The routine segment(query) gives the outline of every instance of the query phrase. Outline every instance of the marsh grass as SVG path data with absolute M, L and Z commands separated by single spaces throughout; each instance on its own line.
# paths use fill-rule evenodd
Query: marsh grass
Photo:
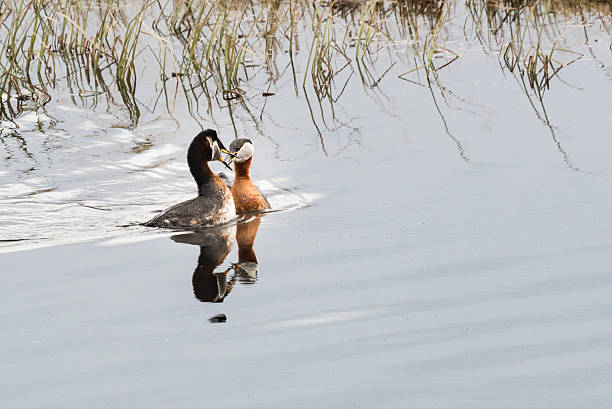
M 484 0 L 407 0 L 379 1 L 373 0 L 289 1 L 205 0 L 128 1 L 116 0 L 80 1 L 69 0 L 0 0 L 0 118 L 11 120 L 25 110 L 44 110 L 54 94 L 67 89 L 74 103 L 92 109 L 105 101 L 107 110 L 123 109 L 129 118 L 127 126 L 136 127 L 143 108 L 154 112 L 161 100 L 169 113 L 184 101 L 193 117 L 200 122 L 208 120 L 220 109 L 226 110 L 232 119 L 238 109 L 256 122 L 263 120 L 267 98 L 272 97 L 271 88 L 285 75 L 291 75 L 296 95 L 306 102 L 316 130 L 336 126 L 336 105 L 352 80 L 358 79 L 366 93 L 378 94 L 380 83 L 393 76 L 423 85 L 421 71 L 428 86 L 439 84 L 438 74 L 461 56 L 446 43 L 456 34 L 449 29 L 459 8 L 466 11 L 463 33 L 465 39 L 476 38 L 489 53 L 498 54 L 502 69 L 518 75 L 541 97 L 562 69 L 582 56 L 563 45 L 565 33 L 559 21 L 573 19 L 584 26 L 588 20 L 598 19 L 609 28 L 610 4 L 574 0 L 520 1 Z M 140 87 L 145 68 L 148 83 L 155 77 L 155 87 Z
M 522 1 L 493 0 L 485 3 L 469 1 L 467 7 L 478 39 L 485 48 L 498 53 L 502 68 L 524 77 L 531 88 L 540 96 L 550 87 L 552 79 L 556 77 L 561 70 L 582 58 L 582 54 L 564 46 L 567 38 L 573 31 L 583 31 L 588 43 L 588 25 L 597 21 L 606 32 L 611 33 L 610 5 L 608 1 L 561 1 L 557 0 L 539 1 Z

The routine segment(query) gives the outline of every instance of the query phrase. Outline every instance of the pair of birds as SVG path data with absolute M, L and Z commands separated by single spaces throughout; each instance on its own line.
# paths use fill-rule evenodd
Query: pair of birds
M 237 214 L 262 211 L 270 209 L 269 203 L 253 183 L 250 178 L 250 169 L 254 152 L 252 142 L 248 139 L 237 139 L 232 142 L 228 151 L 218 138 L 215 130 L 208 129 L 199 133 L 193 140 L 188 149 L 187 160 L 190 171 L 198 187 L 198 196 L 193 199 L 174 205 L 144 224 L 152 227 L 179 228 L 195 228 L 218 225 L 234 220 Z M 235 175 L 234 182 L 231 186 L 209 168 L 208 162 L 217 160 L 222 162 L 231 169 L 229 165 L 233 160 Z M 229 154 L 230 158 L 226 163 L 221 153 Z

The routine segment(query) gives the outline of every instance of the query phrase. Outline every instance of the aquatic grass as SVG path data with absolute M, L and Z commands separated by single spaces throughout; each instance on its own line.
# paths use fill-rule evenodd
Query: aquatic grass
M 610 18 L 610 8 L 607 3 L 576 0 L 525 1 L 490 0 L 485 3 L 469 0 L 466 4 L 475 28 L 473 31 L 483 47 L 493 54 L 498 53 L 502 67 L 512 72 L 516 71 L 527 78 L 530 88 L 541 92 L 550 87 L 551 79 L 558 75 L 559 71 L 581 58 L 581 54 L 559 46 L 570 32 L 582 27 L 586 36 L 586 23 L 588 19 L 597 19 L 609 32 Z M 582 20 L 567 30 L 559 31 L 561 20 L 576 19 Z
M 33 0 L 27 2 L 23 1 L 3 1 L 3 23 L 0 29 L 5 34 L 1 49 L 0 68 L 0 89 L 7 96 L 0 101 L 0 108 L 5 118 L 7 111 L 12 111 L 12 98 L 23 98 L 22 89 L 27 89 L 32 99 L 40 106 L 49 101 L 48 89 L 55 88 L 59 75 L 67 81 L 69 87 L 76 85 L 81 91 L 86 83 L 95 82 L 94 89 L 98 88 L 102 70 L 114 66 L 119 91 L 125 90 L 124 95 L 134 93 L 136 82 L 134 66 L 138 46 L 142 47 L 139 36 L 142 31 L 141 14 L 137 13 L 130 21 L 116 1 L 110 1 L 98 3 L 81 2 L 74 4 L 68 1 L 52 2 Z M 108 63 L 105 67 L 100 67 L 103 59 Z M 89 27 L 98 27 L 95 31 Z
M 291 75 L 296 95 L 304 101 L 325 127 L 333 127 L 326 117 L 336 122 L 335 107 L 351 81 L 360 81 L 364 90 L 374 98 L 381 82 L 393 75 L 412 81 L 411 75 L 425 69 L 427 79 L 436 84 L 438 72 L 461 56 L 445 43 L 461 23 L 451 19 L 457 8 L 465 7 L 469 18 L 463 23 L 465 36 L 474 36 L 488 53 L 498 54 L 502 69 L 523 75 L 532 89 L 539 92 L 549 88 L 560 71 L 580 56 L 563 44 L 564 34 L 558 22 L 573 19 L 580 23 L 597 18 L 609 28 L 610 8 L 609 3 L 578 0 L 465 0 L 334 0 L 330 1 L 280 0 L 136 0 L 95 0 L 90 2 L 67 0 L 0 0 L 0 118 L 15 118 L 25 109 L 43 109 L 60 87 L 67 87 L 74 104 L 94 109 L 100 100 L 125 112 L 129 118 L 128 126 L 136 126 L 143 108 L 151 110 L 142 100 L 150 100 L 151 89 L 139 87 L 141 67 L 147 66 L 147 75 L 159 77 L 154 106 L 161 97 L 170 114 L 180 97 L 198 122 L 210 121 L 218 110 L 230 113 L 231 119 L 238 110 L 261 120 L 271 89 L 283 75 Z M 319 107 L 312 110 L 311 101 Z
M 580 59 L 584 55 L 563 46 L 570 35 L 584 34 L 585 43 L 589 43 L 589 21 L 595 22 L 610 34 L 610 6 L 604 2 L 566 1 L 544 1 L 528 2 L 492 1 L 487 3 L 486 7 L 478 6 L 478 3 L 469 3 L 469 9 L 472 16 L 471 20 L 481 27 L 477 31 L 481 33 L 487 26 L 493 35 L 478 35 L 478 39 L 484 47 L 494 53 L 497 47 L 499 51 L 500 66 L 512 74 L 537 118 L 548 128 L 552 141 L 563 161 L 571 170 L 583 172 L 571 159 L 567 150 L 563 147 L 556 128 L 551 122 L 544 101 L 545 92 L 551 87 L 552 79 L 558 78 L 561 71 Z M 596 60 L 592 47 L 587 47 Z M 567 22 L 574 24 L 561 24 Z
M 552 13 L 549 5 L 539 3 L 528 6 L 509 9 L 505 12 L 511 16 L 512 23 L 508 25 L 509 39 L 500 49 L 500 59 L 502 66 L 512 72 L 517 71 L 521 76 L 525 76 L 531 89 L 541 93 L 550 88 L 550 81 L 564 68 L 583 57 L 581 53 L 559 47 L 559 44 L 571 30 L 563 32 L 556 31 L 556 15 Z M 535 40 L 531 41 L 528 36 L 535 33 Z
M 153 48 L 151 44 L 141 44 L 145 18 L 150 20 L 149 25 L 156 34 L 148 33 L 149 38 L 155 38 L 157 50 L 163 49 L 163 58 L 156 57 L 164 83 L 169 77 L 166 64 L 170 58 L 178 67 L 174 76 L 178 78 L 189 77 L 191 89 L 198 86 L 206 90 L 211 89 L 204 84 L 212 79 L 224 102 L 239 99 L 245 94 L 240 84 L 239 73 L 249 76 L 247 56 L 263 57 L 269 70 L 275 65 L 273 54 L 283 40 L 288 38 L 291 55 L 300 48 L 295 23 L 309 13 L 313 19 L 311 40 L 315 45 L 311 67 L 314 91 L 323 98 L 332 98 L 331 80 L 352 61 L 347 56 L 347 29 L 341 42 L 336 37 L 339 33 L 332 16 L 340 10 L 346 10 L 346 5 L 316 3 L 314 7 L 324 11 L 325 19 L 317 19 L 310 9 L 311 3 L 300 1 L 290 1 L 288 9 L 280 2 L 272 1 L 258 3 L 232 0 L 221 2 L 178 0 L 164 3 L 145 1 L 129 6 L 117 0 L 94 2 L 71 2 L 67 0 L 53 2 L 4 0 L 1 16 L 3 22 L 10 20 L 4 48 L 1 70 L 0 89 L 7 95 L 22 97 L 21 89 L 27 89 L 30 95 L 42 95 L 57 85 L 58 75 L 65 81 L 75 81 L 68 86 L 80 90 L 89 85 L 93 88 L 91 95 L 108 91 L 109 75 L 102 72 L 109 69 L 113 71 L 112 80 L 134 122 L 138 119 L 138 106 L 134 99 L 138 82 L 135 68 L 136 60 L 146 47 Z M 169 36 L 178 39 L 183 45 L 183 51 L 170 48 L 165 40 Z M 359 45 L 362 60 L 372 38 L 370 26 L 365 36 L 365 46 Z M 333 61 L 338 55 L 344 59 L 344 64 L 338 70 Z M 31 76 L 31 61 L 36 61 L 36 81 Z M 263 36 L 260 22 L 268 11 Z M 379 2 L 369 1 L 364 7 L 373 9 Z M 265 43 L 263 50 L 255 48 L 262 37 Z M 354 11 L 364 5 L 355 1 L 351 6 Z M 48 97 L 35 99 L 39 102 L 48 100 Z M 213 98 L 207 93 L 207 100 L 212 103 Z M 191 78 L 196 76 L 199 86 Z M 362 28 L 366 19 L 360 19 Z M 23 47 L 27 40 L 30 46 Z M 12 112 L 3 116 L 14 116 Z

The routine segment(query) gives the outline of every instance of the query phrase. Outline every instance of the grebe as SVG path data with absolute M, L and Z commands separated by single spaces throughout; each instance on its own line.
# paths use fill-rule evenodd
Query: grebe
M 230 145 L 229 152 L 234 157 L 228 161 L 231 163 L 233 158 L 234 165 L 235 178 L 231 191 L 233 196 L 236 212 L 241 213 L 261 211 L 270 209 L 269 203 L 259 190 L 255 186 L 250 178 L 250 169 L 254 152 L 253 143 L 248 139 L 243 138 L 241 139 L 235 139 Z
M 236 211 L 231 192 L 222 179 L 212 172 L 207 162 L 218 160 L 227 165 L 221 156 L 221 152 L 228 152 L 219 139 L 215 130 L 208 129 L 199 133 L 192 141 L 188 149 L 187 160 L 190 171 L 198 187 L 198 196 L 193 199 L 177 204 L 167 209 L 157 216 L 144 224 L 147 226 L 173 228 L 193 228 L 216 225 L 230 221 L 236 217 Z

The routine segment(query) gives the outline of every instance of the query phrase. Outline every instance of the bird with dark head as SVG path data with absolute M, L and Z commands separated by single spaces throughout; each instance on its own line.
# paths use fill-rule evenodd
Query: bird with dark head
M 221 155 L 222 152 L 229 153 L 218 138 L 215 130 L 208 129 L 199 133 L 192 141 L 188 149 L 187 160 L 190 171 L 198 187 L 198 197 L 182 202 L 167 209 L 144 225 L 153 227 L 180 228 L 196 228 L 221 224 L 236 218 L 236 212 L 231 192 L 225 183 L 209 168 L 208 161 L 221 161 L 229 168 Z
M 253 183 L 250 177 L 250 168 L 252 163 L 254 152 L 254 147 L 250 139 L 240 138 L 242 139 L 235 139 L 230 145 L 229 150 L 232 157 L 229 162 L 233 161 L 234 165 L 235 177 L 232 187 L 232 193 L 234 200 L 236 211 L 239 213 L 258 212 L 270 209 L 270 205 L 266 199 Z
M 207 162 L 216 160 L 220 161 L 231 170 L 231 167 L 226 163 L 221 154 L 222 152 L 229 153 L 218 138 L 215 130 L 208 129 L 199 133 L 192 141 L 188 149 L 187 160 L 190 171 L 196 182 L 199 190 L 206 178 L 206 174 L 211 172 Z

